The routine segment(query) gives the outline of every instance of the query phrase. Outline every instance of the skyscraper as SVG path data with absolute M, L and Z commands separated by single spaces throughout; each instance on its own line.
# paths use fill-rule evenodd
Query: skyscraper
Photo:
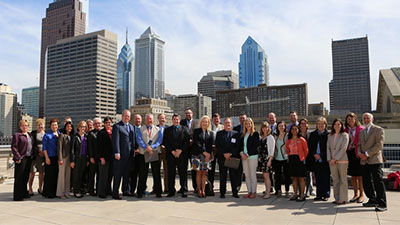
M 124 109 L 129 109 L 130 106 L 134 105 L 134 57 L 130 46 L 128 43 L 128 31 L 126 31 L 126 44 L 122 48 L 117 60 L 117 113 L 121 115 Z
M 55 44 L 58 40 L 79 35 L 85 34 L 86 24 L 86 15 L 83 11 L 83 4 L 78 0 L 57 0 L 52 3 L 51 2 L 46 10 L 46 17 L 42 19 L 41 53 L 40 64 L 40 76 L 39 109 L 39 116 L 42 117 L 44 113 L 44 92 L 46 77 L 45 78 L 46 70 L 46 59 L 47 49 L 49 45 Z
M 265 52 L 261 46 L 249 36 L 242 46 L 240 57 L 239 68 L 239 88 L 246 87 L 253 87 L 259 84 L 265 84 L 269 85 L 269 69 L 267 56 Z
M 135 78 L 134 82 L 135 98 L 136 99 L 143 97 L 148 98 L 163 98 L 165 94 L 164 92 L 165 88 L 164 73 L 164 48 L 165 42 L 161 40 L 159 36 L 153 31 L 151 27 L 148 27 L 144 33 L 139 37 L 141 38 L 135 40 Z
M 22 103 L 26 109 L 26 113 L 34 117 L 38 117 L 39 105 L 39 87 L 29 87 L 31 88 L 26 88 L 22 89 Z
M 371 99 L 370 76 L 369 59 L 368 40 L 366 36 L 362 38 L 348 39 L 344 40 L 332 41 L 332 56 L 333 78 L 329 84 L 330 102 L 330 106 L 331 114 L 344 114 L 348 112 L 361 113 L 366 112 L 371 110 Z
M 12 92 L 11 87 L 5 84 L 1 83 L 0 84 L 0 136 L 11 136 L 16 132 L 18 127 L 17 116 L 17 97 L 16 93 Z
M 224 90 L 229 89 L 237 89 L 238 87 L 238 77 L 237 73 L 230 70 L 222 70 L 220 71 L 210 72 L 206 75 L 202 77 L 200 81 L 198 83 L 198 93 L 210 97 L 214 100 L 215 100 L 216 96 L 216 91 Z
M 115 118 L 116 110 L 116 70 L 117 48 L 117 35 L 106 30 L 103 30 L 91 33 L 57 41 L 57 43 L 48 47 L 46 99 L 46 118 L 57 118 L 61 120 L 66 116 L 71 116 L 73 121 L 85 120 L 90 118 L 110 116 Z

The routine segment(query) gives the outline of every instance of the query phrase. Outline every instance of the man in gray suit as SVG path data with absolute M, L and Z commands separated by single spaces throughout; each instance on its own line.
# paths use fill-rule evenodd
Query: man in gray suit
M 369 200 L 368 202 L 363 204 L 364 207 L 375 207 L 376 211 L 387 211 L 387 206 L 384 182 L 383 181 L 383 173 L 382 169 L 383 159 L 383 155 L 382 151 L 384 142 L 384 129 L 374 124 L 373 123 L 373 115 L 369 113 L 363 113 L 363 121 L 365 125 L 364 129 L 360 131 L 358 145 L 358 154 L 361 159 L 361 163 L 363 170 L 363 182 L 364 190 Z M 372 177 L 373 182 L 374 183 L 370 182 Z
M 122 191 L 126 196 L 129 192 L 129 178 L 130 166 L 135 149 L 136 143 L 136 136 L 134 131 L 134 127 L 129 123 L 131 114 L 130 110 L 124 110 L 122 116 L 122 120 L 112 126 L 112 144 L 115 157 L 113 164 L 114 175 L 113 188 L 113 198 L 118 200 L 122 199 L 119 194 L 119 190 L 121 179 L 123 179 L 122 187 Z

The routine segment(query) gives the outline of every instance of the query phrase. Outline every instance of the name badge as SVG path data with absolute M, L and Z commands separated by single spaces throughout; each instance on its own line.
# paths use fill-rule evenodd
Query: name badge
M 231 141 L 231 143 L 236 143 L 236 139 L 234 138 L 232 138 Z

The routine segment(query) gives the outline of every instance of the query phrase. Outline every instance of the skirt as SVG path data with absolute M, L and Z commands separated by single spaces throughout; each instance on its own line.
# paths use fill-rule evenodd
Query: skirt
M 267 167 L 268 159 L 268 155 L 266 154 L 259 154 L 258 159 L 258 163 L 257 170 L 258 172 L 267 173 L 271 173 L 272 171 L 272 165 L 271 167 Z
M 348 175 L 353 176 L 362 176 L 362 171 L 360 163 L 360 159 L 356 157 L 355 153 L 355 149 L 349 149 L 351 150 L 347 151 L 347 154 L 349 162 L 347 173 Z
M 38 154 L 35 159 L 32 161 L 31 168 L 30 172 L 34 172 L 32 173 L 39 172 L 44 172 L 45 168 L 44 166 L 45 162 L 45 161 L 44 157 L 40 157 Z
M 198 170 L 203 171 L 212 169 L 211 168 L 211 161 L 213 160 L 209 160 L 207 163 L 205 160 L 205 156 L 202 154 L 198 155 L 192 155 L 191 161 L 192 163 L 192 170 Z
M 288 162 L 289 175 L 292 177 L 306 177 L 306 166 L 305 161 L 301 162 L 298 155 L 289 155 L 289 164 Z

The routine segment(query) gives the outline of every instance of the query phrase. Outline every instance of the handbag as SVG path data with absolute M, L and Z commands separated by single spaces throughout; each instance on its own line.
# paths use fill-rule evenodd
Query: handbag
M 224 166 L 228 168 L 237 169 L 239 168 L 240 162 L 241 160 L 238 158 L 231 157 L 230 160 L 225 160 L 224 165 Z

